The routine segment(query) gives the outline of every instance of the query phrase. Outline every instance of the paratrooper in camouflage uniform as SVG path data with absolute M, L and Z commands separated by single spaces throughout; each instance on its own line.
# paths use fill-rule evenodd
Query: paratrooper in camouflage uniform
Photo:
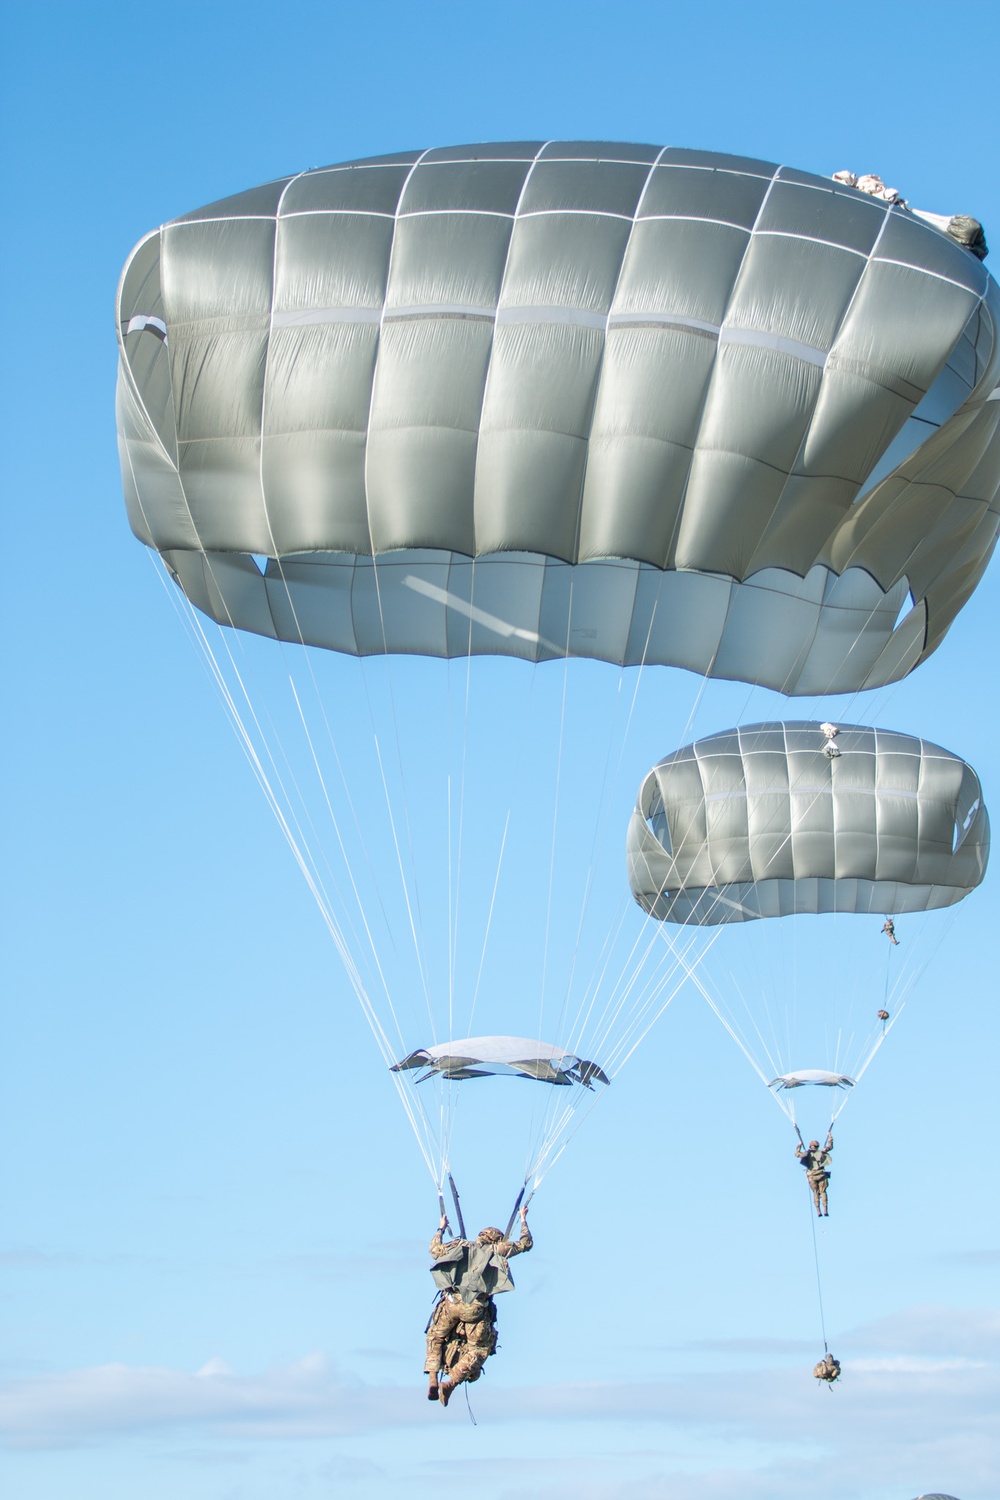
M 827 1197 L 827 1186 L 830 1175 L 830 1157 L 833 1147 L 832 1131 L 829 1131 L 822 1151 L 817 1140 L 811 1140 L 807 1150 L 801 1143 L 796 1147 L 795 1155 L 805 1169 L 808 1182 L 812 1193 L 818 1216 L 828 1216 Z
M 442 1243 L 447 1219 L 443 1219 L 428 1248 L 436 1264 L 430 1269 L 442 1293 L 428 1325 L 425 1371 L 429 1376 L 428 1398 L 446 1405 L 458 1384 L 478 1379 L 486 1360 L 496 1349 L 496 1311 L 493 1295 L 515 1289 L 507 1263 L 512 1256 L 530 1251 L 533 1242 L 526 1220 L 526 1210 L 521 1209 L 521 1238 L 515 1243 L 506 1240 L 498 1228 L 486 1228 L 473 1240 L 457 1239 Z M 440 1371 L 444 1370 L 447 1378 L 439 1383 Z

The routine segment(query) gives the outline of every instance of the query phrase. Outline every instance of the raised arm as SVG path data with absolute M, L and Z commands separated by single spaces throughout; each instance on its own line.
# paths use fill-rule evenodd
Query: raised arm
M 520 1209 L 521 1235 L 516 1244 L 506 1240 L 497 1246 L 497 1250 L 504 1258 L 508 1259 L 512 1256 L 530 1251 L 533 1245 L 533 1240 L 527 1224 L 527 1208 Z
M 447 1215 L 442 1215 L 439 1225 L 429 1245 L 429 1252 L 434 1259 L 440 1258 L 462 1242 L 459 1238 L 443 1244 L 443 1234 L 448 1225 Z

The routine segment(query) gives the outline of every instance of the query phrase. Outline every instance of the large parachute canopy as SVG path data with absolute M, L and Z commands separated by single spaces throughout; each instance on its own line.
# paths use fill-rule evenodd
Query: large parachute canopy
M 1000 476 L 1000 291 L 977 259 L 948 236 L 905 210 L 818 175 L 741 157 L 617 142 L 524 142 L 437 148 L 308 171 L 241 193 L 164 225 L 136 246 L 120 280 L 118 421 L 127 507 L 135 535 L 158 551 L 194 606 L 223 625 L 352 654 L 510 655 L 535 661 L 584 656 L 621 664 L 662 663 L 800 694 L 852 690 L 898 680 L 934 650 L 980 577 L 996 541 Z
M 713 977 L 708 964 L 691 963 L 691 977 L 774 1096 L 794 1121 L 797 1090 L 831 1090 L 837 1112 L 895 1023 L 927 952 L 920 953 L 920 923 L 906 923 L 901 943 L 882 916 L 927 913 L 955 906 L 983 880 L 989 855 L 989 821 L 977 775 L 965 761 L 927 740 L 880 728 L 795 721 L 753 724 L 710 735 L 665 757 L 644 777 L 626 838 L 628 875 L 633 898 L 665 931 L 732 928 L 729 971 Z M 897 976 L 888 968 L 898 950 Z M 842 963 L 856 953 L 857 965 Z

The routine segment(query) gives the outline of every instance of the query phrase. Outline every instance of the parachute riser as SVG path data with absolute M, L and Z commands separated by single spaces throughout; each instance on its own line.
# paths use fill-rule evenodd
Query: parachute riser
M 453 1176 L 449 1170 L 447 1177 L 455 1209 L 459 1235 L 463 1240 L 467 1237 L 457 1188 Z
M 519 1211 L 523 1206 L 525 1212 L 534 1194 L 534 1188 L 526 1195 L 527 1182 L 521 1188 L 517 1196 L 505 1229 L 505 1238 L 509 1239 L 512 1230 Z

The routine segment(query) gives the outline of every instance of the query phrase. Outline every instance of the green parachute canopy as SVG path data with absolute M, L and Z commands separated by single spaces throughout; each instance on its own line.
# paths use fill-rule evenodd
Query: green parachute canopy
M 978 260 L 946 234 L 906 211 L 826 178 L 742 157 L 613 142 L 482 144 L 401 154 L 301 173 L 231 197 L 162 226 L 134 249 L 120 281 L 118 425 L 129 520 L 199 609 L 224 625 L 347 653 L 498 654 L 540 660 L 580 655 L 624 664 L 665 663 L 799 693 L 853 690 L 899 679 L 934 650 L 981 575 L 996 540 L 1000 475 L 1000 292 Z
M 891 731 L 861 726 L 839 726 L 833 751 L 823 725 L 799 721 L 747 725 L 703 738 L 660 761 L 643 781 L 629 826 L 627 848 L 629 882 L 635 899 L 650 914 L 670 923 L 708 925 L 808 913 L 897 913 L 923 911 L 955 904 L 983 880 L 989 854 L 989 822 L 977 775 L 966 762 L 928 741 Z

